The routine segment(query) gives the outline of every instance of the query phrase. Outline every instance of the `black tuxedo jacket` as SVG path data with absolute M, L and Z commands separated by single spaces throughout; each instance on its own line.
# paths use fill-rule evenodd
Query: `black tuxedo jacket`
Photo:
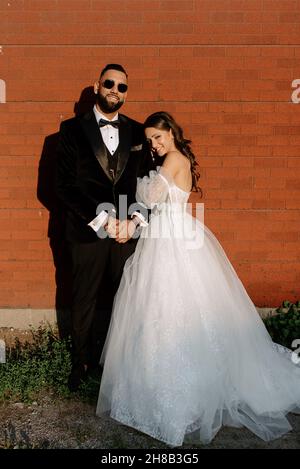
M 155 169 L 148 148 L 141 124 L 119 113 L 120 124 L 119 131 L 118 161 L 114 179 L 109 171 L 108 152 L 104 144 L 93 110 L 85 115 L 72 118 L 61 123 L 60 136 L 57 152 L 56 192 L 66 209 L 66 239 L 72 242 L 91 242 L 99 239 L 94 231 L 87 225 L 96 215 L 97 206 L 102 203 L 109 203 L 115 206 L 119 219 L 119 195 L 123 194 L 127 196 L 128 207 L 135 202 L 135 198 L 137 178 L 148 174 L 150 169 Z

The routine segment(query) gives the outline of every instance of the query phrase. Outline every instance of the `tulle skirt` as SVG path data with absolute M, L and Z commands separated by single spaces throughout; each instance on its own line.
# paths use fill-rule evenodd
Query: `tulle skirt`
M 180 236 L 175 236 L 174 230 L 192 219 L 190 215 L 177 213 L 171 217 L 169 213 L 163 211 L 152 218 L 149 226 L 144 229 L 135 252 L 127 261 L 119 289 L 115 298 L 112 318 L 102 358 L 104 367 L 97 407 L 97 415 L 105 413 L 120 422 L 143 432 L 172 446 L 179 446 L 185 441 L 208 443 L 212 440 L 222 425 L 247 428 L 266 441 L 277 438 L 292 429 L 285 415 L 290 411 L 299 412 L 300 402 L 300 368 L 292 362 L 290 351 L 273 343 L 253 304 L 215 236 L 201 223 L 197 221 L 197 238 L 192 245 Z M 149 237 L 149 230 L 161 232 L 162 225 L 167 236 Z

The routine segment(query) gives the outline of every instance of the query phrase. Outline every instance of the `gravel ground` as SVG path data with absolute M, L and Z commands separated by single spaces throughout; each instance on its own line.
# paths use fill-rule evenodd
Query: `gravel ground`
M 168 446 L 130 428 L 121 425 L 109 418 L 100 418 L 95 415 L 95 405 L 80 402 L 75 399 L 69 400 L 54 400 L 48 396 L 44 396 L 39 403 L 35 402 L 30 405 L 20 403 L 1 404 L 0 409 L 0 419 L 2 424 L 0 431 L 0 448 L 41 448 L 45 449 L 62 448 L 73 449 L 77 448 L 104 449 L 122 448 L 131 449 L 167 449 Z M 213 441 L 208 445 L 184 445 L 183 448 L 220 449 L 300 449 L 300 415 L 289 414 L 289 419 L 293 429 L 290 433 L 277 440 L 267 443 L 261 440 L 246 429 L 222 428 Z

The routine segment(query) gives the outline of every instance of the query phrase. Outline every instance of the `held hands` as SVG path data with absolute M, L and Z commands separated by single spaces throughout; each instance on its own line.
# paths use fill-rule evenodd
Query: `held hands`
M 107 223 L 104 228 L 107 232 L 111 238 L 115 238 L 118 243 L 126 243 L 134 235 L 136 228 L 136 224 L 131 220 L 125 220 L 121 221 L 115 218 L 110 216 Z
M 106 224 L 104 227 L 110 238 L 116 238 L 117 236 L 118 228 L 119 224 L 119 220 L 112 216 L 109 216 Z
M 136 227 L 135 223 L 131 220 L 124 220 L 119 222 L 119 227 L 116 239 L 117 242 L 121 243 L 125 243 L 134 235 L 136 228 Z

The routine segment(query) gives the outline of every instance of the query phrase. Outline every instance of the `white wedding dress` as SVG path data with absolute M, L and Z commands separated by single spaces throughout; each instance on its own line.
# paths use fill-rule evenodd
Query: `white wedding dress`
M 246 427 L 264 440 L 274 439 L 291 430 L 286 414 L 290 411 L 299 412 L 300 402 L 300 366 L 293 363 L 290 351 L 273 343 L 253 304 L 215 236 L 202 223 L 191 216 L 185 208 L 189 194 L 175 185 L 165 170 L 161 168 L 138 180 L 137 200 L 148 206 L 157 202 L 149 226 L 143 229 L 134 254 L 127 260 L 119 289 L 115 298 L 112 318 L 102 358 L 104 367 L 97 407 L 97 415 L 106 413 L 121 423 L 141 431 L 172 446 L 180 446 L 185 441 L 209 443 L 222 426 Z

